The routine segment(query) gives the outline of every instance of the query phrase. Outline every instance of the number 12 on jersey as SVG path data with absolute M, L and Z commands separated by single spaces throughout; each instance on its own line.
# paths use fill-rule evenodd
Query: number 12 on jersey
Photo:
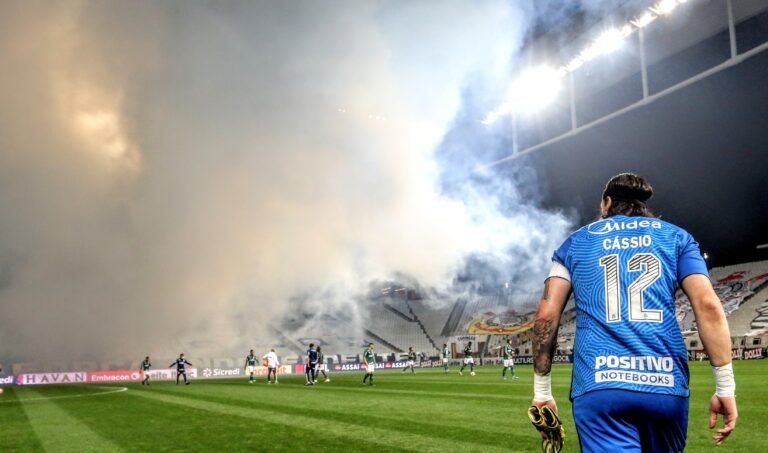
M 627 264 L 629 272 L 642 272 L 628 288 L 629 310 L 629 321 L 636 322 L 662 322 L 663 314 L 661 310 L 645 310 L 644 305 L 644 291 L 661 276 L 661 262 L 655 255 L 648 253 L 639 253 L 634 255 L 628 260 Z M 621 298 L 620 265 L 618 253 L 601 257 L 599 261 L 604 271 L 606 315 L 606 322 L 611 323 L 621 321 Z

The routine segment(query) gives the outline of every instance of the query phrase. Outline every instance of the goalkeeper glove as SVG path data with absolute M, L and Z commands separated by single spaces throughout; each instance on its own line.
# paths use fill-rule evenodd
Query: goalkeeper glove
M 544 406 L 540 408 L 532 404 L 528 411 L 528 417 L 533 425 L 542 435 L 542 449 L 544 453 L 557 453 L 561 451 L 564 443 L 565 433 L 561 422 L 559 418 L 550 407 Z

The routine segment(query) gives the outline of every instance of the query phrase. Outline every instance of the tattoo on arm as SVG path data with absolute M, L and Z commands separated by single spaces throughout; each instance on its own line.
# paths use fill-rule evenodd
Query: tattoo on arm
M 546 279 L 543 291 L 541 298 L 542 301 L 547 302 L 549 301 L 549 279 Z
M 558 327 L 552 319 L 536 319 L 534 326 L 533 352 L 535 356 L 534 365 L 536 373 L 540 375 L 545 375 L 549 373 L 551 369 L 552 359 Z

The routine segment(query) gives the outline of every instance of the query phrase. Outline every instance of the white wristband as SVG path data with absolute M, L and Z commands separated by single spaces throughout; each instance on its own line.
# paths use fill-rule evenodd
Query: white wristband
M 716 389 L 715 394 L 722 397 L 734 397 L 735 395 L 736 384 L 733 372 L 732 363 L 727 364 L 719 367 L 712 366 L 713 372 L 714 373 Z
M 534 372 L 534 396 L 533 400 L 536 402 L 545 402 L 553 399 L 551 391 L 551 375 L 549 374 L 542 376 L 539 375 Z

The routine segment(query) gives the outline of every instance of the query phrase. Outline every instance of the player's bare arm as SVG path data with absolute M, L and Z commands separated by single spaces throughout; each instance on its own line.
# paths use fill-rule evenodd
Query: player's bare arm
M 539 406 L 548 405 L 557 413 L 557 406 L 551 394 L 550 373 L 559 325 L 561 316 L 571 291 L 571 285 L 569 281 L 556 277 L 546 279 L 536 316 L 534 327 L 533 349 L 534 353 L 534 405 Z
M 682 282 L 682 287 L 691 302 L 699 331 L 699 335 L 715 372 L 716 386 L 716 393 L 712 397 L 710 403 L 710 429 L 715 428 L 717 422 L 718 414 L 722 414 L 724 425 L 713 437 L 717 445 L 721 445 L 734 430 L 738 416 L 738 412 L 735 397 L 735 381 L 733 377 L 731 362 L 731 342 L 729 329 L 722 305 L 711 284 L 709 278 L 700 274 L 694 274 L 685 278 Z

